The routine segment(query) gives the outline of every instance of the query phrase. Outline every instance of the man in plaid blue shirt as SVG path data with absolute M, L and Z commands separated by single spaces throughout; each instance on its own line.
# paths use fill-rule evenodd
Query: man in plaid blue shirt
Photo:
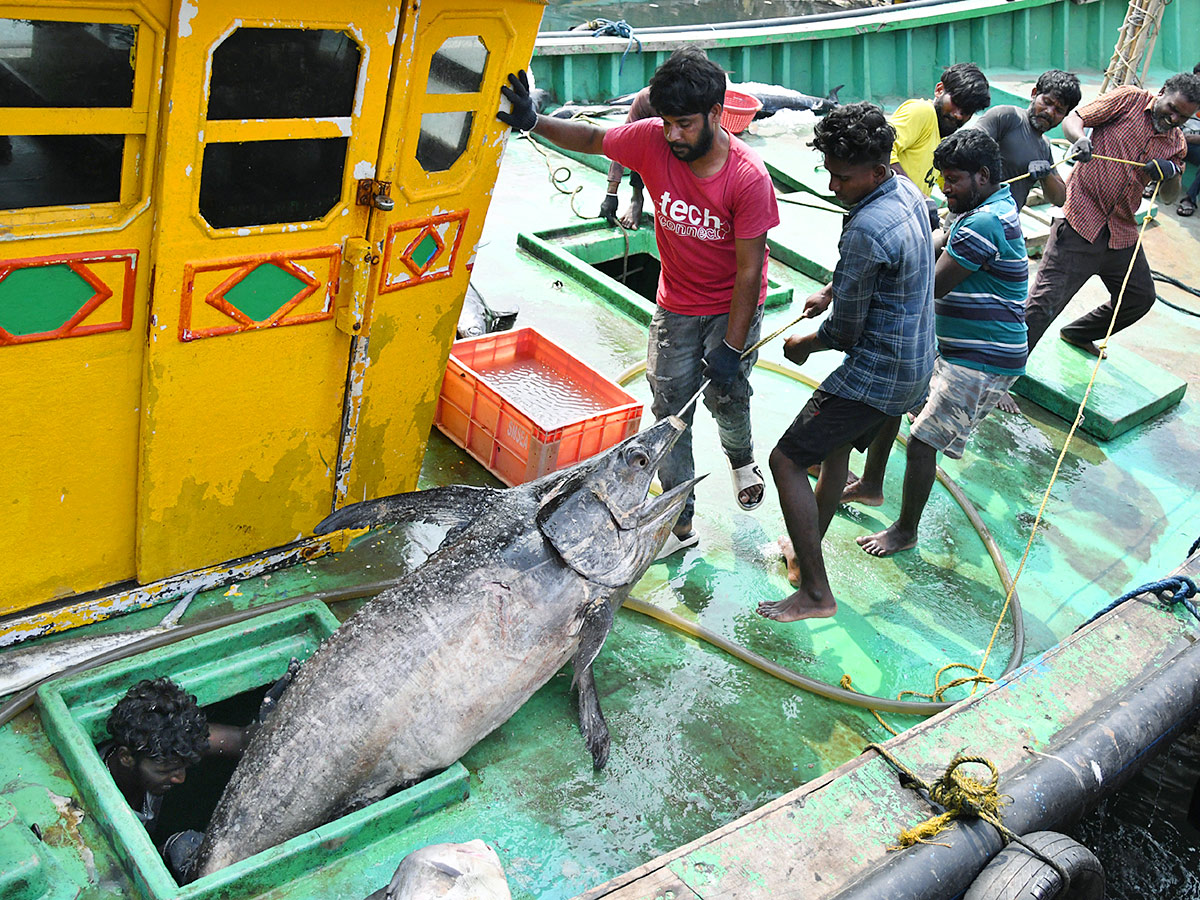
M 785 357 L 801 366 L 812 353 L 832 348 L 846 353 L 842 365 L 823 381 L 771 453 L 770 461 L 792 547 L 785 546 L 790 580 L 798 589 L 783 600 L 760 603 L 758 613 L 781 622 L 835 615 L 837 605 L 829 585 L 820 546 L 844 490 L 851 448 L 866 449 L 885 422 L 918 404 L 926 392 L 935 357 L 933 317 L 933 248 L 924 198 L 907 179 L 895 177 L 888 163 L 896 133 L 877 106 L 858 102 L 837 109 L 817 125 L 811 145 L 823 153 L 832 193 L 850 209 L 845 219 L 832 283 L 809 298 L 804 312 L 811 317 L 832 306 L 829 317 L 814 334 L 789 336 L 785 344 Z M 815 494 L 807 479 L 807 468 L 821 464 Z

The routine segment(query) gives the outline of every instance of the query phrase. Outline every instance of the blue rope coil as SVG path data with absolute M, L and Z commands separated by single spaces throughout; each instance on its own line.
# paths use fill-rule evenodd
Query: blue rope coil
M 623 66 L 626 56 L 636 41 L 638 54 L 642 53 L 642 46 L 639 38 L 634 35 L 633 28 L 623 19 L 617 21 L 601 18 L 593 20 L 590 24 L 597 26 L 592 32 L 593 37 L 607 36 L 628 38 L 628 43 L 621 57 L 618 72 L 619 76 L 623 70 Z
M 1134 597 L 1147 593 L 1155 594 L 1163 608 L 1169 609 L 1172 605 L 1181 604 L 1200 622 L 1200 613 L 1190 599 L 1198 594 L 1197 584 L 1189 576 L 1172 576 L 1165 579 L 1147 584 L 1128 592 L 1115 600 L 1078 627 L 1077 631 Z

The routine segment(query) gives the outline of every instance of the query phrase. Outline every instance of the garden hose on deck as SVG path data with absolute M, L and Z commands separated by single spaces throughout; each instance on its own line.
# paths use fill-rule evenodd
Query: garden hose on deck
M 886 698 L 856 692 L 803 675 L 778 664 L 743 646 L 661 607 L 630 597 L 623 603 L 624 608 L 651 617 L 662 623 L 706 642 L 782 681 L 810 692 L 856 707 L 884 712 L 928 716 L 949 708 L 954 702 L 928 701 L 910 701 Z M 936 472 L 937 481 L 944 486 L 965 514 L 984 544 L 1006 591 L 1012 591 L 1011 615 L 1014 630 L 1013 649 L 1002 675 L 1006 675 L 1020 664 L 1024 654 L 1025 634 L 1022 611 L 1010 574 L 999 548 L 976 509 L 959 486 L 938 466 Z M 819 383 L 800 373 L 770 361 L 758 360 L 756 366 L 815 388 Z M 627 369 L 618 376 L 617 383 L 624 386 L 646 370 L 644 361 Z M 907 447 L 907 438 L 897 434 L 897 442 Z

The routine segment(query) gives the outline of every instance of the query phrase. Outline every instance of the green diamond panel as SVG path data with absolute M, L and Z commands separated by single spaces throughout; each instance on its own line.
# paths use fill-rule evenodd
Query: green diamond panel
M 263 322 L 308 286 L 305 282 L 271 263 L 262 263 L 224 293 L 225 299 L 255 322 Z
M 430 233 L 426 233 L 425 237 L 419 242 L 411 255 L 412 260 L 423 270 L 437 254 L 440 248 L 437 242 Z
M 95 294 L 93 287 L 66 264 L 17 268 L 0 281 L 0 327 L 11 335 L 18 336 L 54 331 L 71 319 Z

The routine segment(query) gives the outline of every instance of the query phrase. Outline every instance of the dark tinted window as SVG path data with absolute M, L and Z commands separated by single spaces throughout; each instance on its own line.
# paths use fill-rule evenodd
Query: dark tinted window
M 352 115 L 360 60 L 360 48 L 346 35 L 338 31 L 258 28 L 241 28 L 231 34 L 213 53 L 208 112 L 208 119 L 243 119 L 345 117 Z
M 0 210 L 110 202 L 120 200 L 120 184 L 124 135 L 56 135 L 22 136 L 0 136 Z
M 348 138 L 330 138 L 208 144 L 205 148 L 199 202 L 200 213 L 212 227 L 219 228 L 311 221 L 324 217 L 340 200 Z
M 132 49 L 137 31 L 130 25 L 40 21 L 34 20 L 0 19 L 0 107 L 88 107 L 123 108 L 132 105 L 133 87 Z
M 421 128 L 415 157 L 426 172 L 439 172 L 448 170 L 465 151 L 470 137 L 473 119 L 473 112 L 454 112 L 423 114 L 421 120 Z

